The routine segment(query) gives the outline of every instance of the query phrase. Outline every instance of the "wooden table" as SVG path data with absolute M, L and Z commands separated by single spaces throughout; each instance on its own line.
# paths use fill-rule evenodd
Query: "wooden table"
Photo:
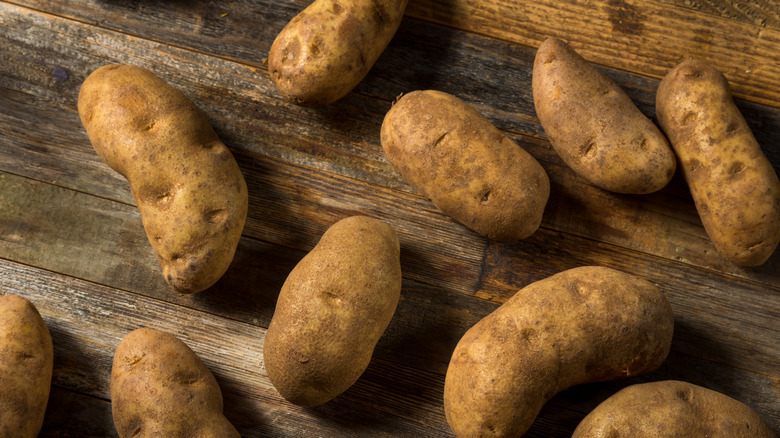
M 144 325 L 177 334 L 201 357 L 217 377 L 224 395 L 226 415 L 246 437 L 451 436 L 442 411 L 443 378 L 453 347 L 466 330 L 525 285 L 578 265 L 603 265 L 636 274 L 657 284 L 669 298 L 677 318 L 672 354 L 658 371 L 622 382 L 581 385 L 555 396 L 545 407 L 527 436 L 568 437 L 586 412 L 620 388 L 633 383 L 666 379 L 684 380 L 717 390 L 748 404 L 780 433 L 780 250 L 762 267 L 742 270 L 720 257 L 705 232 L 680 173 L 661 192 L 643 196 L 615 195 L 589 185 L 567 168 L 553 151 L 535 115 L 530 85 L 535 48 L 549 35 L 561 37 L 623 87 L 646 115 L 654 118 L 654 98 L 659 79 L 678 62 L 693 54 L 720 68 L 730 80 L 740 108 L 776 169 L 780 172 L 780 5 L 772 0 L 572 0 L 412 0 L 397 35 L 365 80 L 348 96 L 331 106 L 311 111 L 281 101 L 262 64 L 274 37 L 309 0 L 165 1 L 142 0 L 0 1 L 0 294 L 24 295 L 38 307 L 51 331 L 55 348 L 53 386 L 42 436 L 113 436 L 108 378 L 115 347 L 125 334 Z M 79 86 L 90 72 L 107 63 L 128 63 L 150 68 L 197 103 L 238 160 L 250 190 L 249 217 L 232 267 L 215 287 L 194 296 L 176 295 L 164 282 L 125 180 L 106 166 L 94 152 L 75 111 Z M 398 309 L 364 376 L 345 394 L 318 408 L 299 408 L 284 401 L 271 386 L 263 368 L 262 345 L 280 287 L 287 274 L 336 219 L 361 213 L 388 221 L 400 234 L 404 285 Z M 542 227 L 529 239 L 506 243 L 490 242 L 441 214 L 402 180 L 383 156 L 379 141 L 379 125 L 396 95 L 416 89 L 437 89 L 453 93 L 471 104 L 540 161 L 553 181 Z

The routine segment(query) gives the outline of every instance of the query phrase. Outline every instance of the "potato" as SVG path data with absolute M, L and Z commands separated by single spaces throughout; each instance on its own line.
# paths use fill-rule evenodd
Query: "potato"
M 269 74 L 284 98 L 300 106 L 315 107 L 330 104 L 341 98 L 354 88 L 365 76 L 384 50 L 398 29 L 408 0 L 354 0 L 345 2 L 336 0 L 316 0 L 289 22 L 277 36 L 270 50 L 268 58 Z
M 25 298 L 15 295 L 0 296 L 0 438 L 32 438 L 37 437 L 42 427 L 50 390 L 53 366 L 53 347 L 51 337 L 46 325 L 34 305 Z
M 447 422 L 458 437 L 518 437 L 527 431 L 544 404 L 558 392 L 577 384 L 618 379 L 648 372 L 657 368 L 665 359 L 670 349 L 673 331 L 673 315 L 670 305 L 657 287 L 643 279 L 605 267 L 588 266 L 568 270 L 527 286 L 467 331 L 455 348 L 445 378 L 444 405 Z
M 236 161 L 199 110 L 185 95 L 167 84 L 146 69 L 125 65 L 109 65 L 97 69 L 84 82 L 79 93 L 78 108 L 81 120 L 98 155 L 113 169 L 127 178 L 138 207 L 149 240 L 162 266 L 163 275 L 174 290 L 181 293 L 197 293 L 214 284 L 226 271 L 232 260 L 246 220 L 248 204 L 247 187 Z
M 555 38 L 548 38 L 539 48 L 535 58 L 532 81 L 533 97 L 537 115 L 553 147 L 565 163 L 579 175 L 600 188 L 614 192 L 628 194 L 646 194 L 663 188 L 671 180 L 676 168 L 676 159 L 668 142 L 661 132 L 633 103 L 626 93 L 613 81 L 596 70 L 564 42 Z
M 771 255 L 780 241 L 780 182 L 774 170 L 733 101 L 727 80 L 718 70 L 702 61 L 690 59 L 676 66 L 661 80 L 656 97 L 656 108 L 659 121 L 669 138 L 677 156 L 705 229 L 719 252 L 727 259 L 739 266 L 756 266 L 764 263 Z
M 362 216 L 355 216 L 338 221 L 325 232 L 316 247 L 300 261 L 288 276 L 280 292 L 276 308 L 264 340 L 264 361 L 268 376 L 273 385 L 285 399 L 297 405 L 314 406 L 330 400 L 348 389 L 360 376 L 369 364 L 375 345 L 392 318 L 400 296 L 401 283 L 400 252 L 398 239 L 393 229 L 382 221 Z
M 222 394 L 215 378 L 206 366 L 186 344 L 171 334 L 149 328 L 140 328 L 126 335 L 117 347 L 111 372 L 111 392 L 113 420 L 120 438 L 167 437 L 177 438 L 194 437 L 210 438 L 231 437 L 241 437 L 233 426 L 224 416 Z
M 454 96 L 438 91 L 413 91 L 399 99 L 385 116 L 381 129 L 381 142 L 388 160 L 410 185 L 429 199 L 440 210 L 478 233 L 494 240 L 514 240 L 526 238 L 538 230 L 550 190 L 549 178 L 540 164 L 528 153 L 507 137 L 469 105 Z
M 678 381 L 662 381 L 633 385 L 623 389 L 603 402 L 583 419 L 571 438 L 683 438 L 687 437 L 730 438 L 775 438 L 774 434 L 766 423 L 753 411 L 747 406 L 723 394 L 690 383 Z

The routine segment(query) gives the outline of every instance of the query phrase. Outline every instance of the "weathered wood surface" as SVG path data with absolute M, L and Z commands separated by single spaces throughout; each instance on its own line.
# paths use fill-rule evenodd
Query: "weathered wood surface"
M 741 99 L 739 105 L 776 170 L 780 170 L 780 52 L 776 8 L 731 1 L 683 2 L 541 2 L 453 0 L 413 0 L 398 34 L 367 78 L 348 97 L 325 109 L 303 110 L 280 100 L 261 62 L 276 34 L 308 1 L 175 2 L 86 0 L 67 2 L 26 0 L 0 3 L 0 290 L 29 297 L 42 311 L 55 340 L 55 384 L 43 436 L 111 436 L 108 376 L 113 349 L 124 334 L 142 324 L 167 329 L 182 337 L 205 360 L 222 384 L 228 416 L 245 436 L 451 436 L 441 409 L 443 377 L 453 346 L 467 329 L 526 284 L 572 267 L 593 264 L 630 271 L 660 285 L 677 314 L 673 353 L 659 371 L 627 382 L 586 385 L 559 394 L 544 410 L 528 436 L 569 436 L 581 417 L 618 388 L 637 381 L 677 378 L 713 388 L 751 405 L 780 433 L 780 251 L 759 269 L 739 269 L 721 258 L 705 234 L 681 177 L 659 193 L 645 196 L 613 195 L 590 186 L 567 169 L 551 149 L 533 111 L 529 79 L 536 46 L 544 35 L 553 34 L 574 42 L 585 56 L 626 89 L 644 113 L 653 118 L 657 79 L 680 58 L 695 52 L 723 68 Z M 173 295 L 162 279 L 125 181 L 101 162 L 89 144 L 75 110 L 79 85 L 93 69 L 113 61 L 149 67 L 193 98 L 234 153 L 250 188 L 250 216 L 233 265 L 218 285 L 196 296 Z M 364 377 L 342 397 L 316 409 L 299 409 L 278 398 L 261 367 L 262 339 L 284 277 L 332 222 L 357 212 L 385 219 L 399 231 L 405 280 L 401 303 Z M 529 239 L 510 243 L 489 242 L 444 216 L 410 188 L 383 158 L 378 135 L 382 118 L 397 94 L 420 88 L 434 88 L 460 95 L 541 161 L 552 180 L 552 192 L 541 229 Z M 691 32 L 710 25 L 710 38 L 691 43 Z M 743 75 L 733 67 L 749 60 L 762 67 Z M 641 21 L 629 35 L 619 19 Z M 65 413 L 76 405 L 78 416 Z

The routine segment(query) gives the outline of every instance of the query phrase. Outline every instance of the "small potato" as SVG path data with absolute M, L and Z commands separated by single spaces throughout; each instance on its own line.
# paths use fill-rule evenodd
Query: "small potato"
M 771 164 L 765 156 L 747 124 L 733 101 L 727 80 L 717 69 L 700 60 L 688 60 L 678 65 L 665 76 L 657 91 L 656 108 L 660 124 L 668 136 L 681 164 L 683 172 L 705 229 L 719 252 L 727 259 L 739 266 L 756 266 L 764 263 L 772 254 L 780 241 L 780 182 Z
M 140 328 L 126 335 L 117 347 L 111 372 L 111 392 L 113 420 L 120 438 L 171 437 L 175 438 L 196 437 L 211 438 L 240 437 L 237 431 L 224 416 L 222 395 L 217 382 L 207 367 L 187 345 L 170 334 L 149 328 Z
M 393 229 L 382 221 L 362 216 L 355 216 L 338 221 L 326 231 L 314 249 L 302 259 L 289 275 L 281 289 L 275 311 L 265 337 L 264 350 L 265 367 L 270 381 L 284 398 L 297 405 L 312 406 L 324 403 L 344 392 L 359 378 L 369 364 L 375 346 L 394 314 L 400 295 L 401 284 L 400 251 L 399 242 Z
M 617 193 L 642 194 L 654 192 L 666 186 L 674 174 L 677 161 L 668 142 L 661 132 L 634 104 L 625 92 L 613 81 L 596 70 L 567 44 L 555 38 L 548 38 L 538 49 L 533 67 L 532 90 L 537 115 L 553 147 L 565 163 L 581 176 L 600 188 Z
M 516 240 L 528 237 L 539 228 L 550 191 L 550 182 L 545 170 L 531 155 L 507 137 L 469 105 L 454 96 L 438 91 L 428 90 L 409 93 L 398 100 L 386 115 L 381 128 L 381 142 L 388 160 L 411 186 L 426 197 L 445 214 L 455 219 L 478 233 L 494 240 Z
M 520 437 L 530 427 L 543 405 L 558 392 L 577 384 L 610 380 L 646 373 L 659 367 L 670 350 L 673 331 L 673 314 L 669 304 L 661 291 L 648 281 L 608 268 L 591 266 L 571 269 L 527 286 L 466 332 L 454 350 L 445 378 L 444 405 L 447 421 L 457 437 Z
M 315 107 L 333 103 L 351 91 L 366 75 L 394 36 L 401 22 L 408 0 L 315 0 L 286 26 L 275 39 L 268 56 L 269 74 L 284 98 L 300 106 Z
M 163 274 L 170 286 L 179 293 L 195 293 L 210 287 L 224 274 L 232 260 L 246 220 L 248 204 L 247 187 L 236 161 L 199 110 L 188 98 L 146 69 L 127 65 L 108 65 L 95 70 L 84 82 L 79 93 L 78 108 L 81 120 L 98 155 L 113 169 L 127 178 L 139 209 L 147 236 L 162 266 Z
M 603 402 L 584 418 L 575 431 L 571 438 L 696 438 L 700 437 L 717 438 L 776 438 L 774 434 L 766 423 L 749 407 L 721 393 L 685 382 L 677 381 L 661 381 L 652 383 L 638 384 L 625 388 Z
M 53 347 L 51 337 L 46 325 L 34 305 L 25 298 L 15 295 L 0 296 L 0 438 L 37 438 L 42 426 L 50 391 L 53 365 Z

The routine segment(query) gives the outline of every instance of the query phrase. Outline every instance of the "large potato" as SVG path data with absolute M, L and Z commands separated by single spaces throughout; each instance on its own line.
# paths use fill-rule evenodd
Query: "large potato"
M 650 383 L 632 385 L 618 392 L 603 402 L 584 418 L 575 431 L 571 438 L 695 438 L 699 437 L 718 438 L 775 438 L 774 434 L 766 423 L 749 407 L 723 394 L 690 383 L 678 381 L 661 381 Z
M 780 182 L 771 164 L 764 155 L 749 127 L 733 101 L 728 83 L 720 71 L 702 61 L 688 60 L 676 66 L 662 80 L 657 93 L 656 108 L 659 121 L 669 138 L 676 153 L 705 229 L 719 252 L 734 264 L 742 266 L 754 266 L 762 264 L 770 257 L 780 241 Z
M 613 81 L 596 70 L 567 44 L 555 38 L 548 38 L 539 48 L 534 62 L 532 83 L 533 97 L 537 115 L 553 147 L 565 163 L 581 176 L 600 188 L 619 193 L 642 194 L 656 191 L 664 187 L 671 179 L 676 169 L 676 159 L 668 142 L 661 132 L 633 103 L 626 93 Z
M 265 337 L 264 360 L 268 376 L 274 386 L 285 399 L 297 405 L 310 406 L 321 404 L 337 396 L 347 389 L 359 378 L 369 363 L 375 346 L 394 314 L 400 295 L 401 283 L 400 252 L 398 239 L 393 229 L 382 221 L 362 216 L 355 216 L 338 221 L 324 233 L 316 247 L 300 261 L 287 278 L 281 290 L 274 314 Z
M 0 438 L 33 438 L 38 436 L 42 426 L 50 391 L 53 365 L 53 347 L 51 337 L 46 325 L 34 305 L 24 298 L 16 295 L 0 296 Z
M 388 159 L 409 184 L 429 199 L 440 210 L 478 233 L 495 240 L 515 240 L 525 238 L 534 233 L 540 225 L 550 190 L 549 178 L 540 164 L 527 152 L 507 137 L 469 105 L 454 96 L 438 91 L 428 90 L 409 93 L 398 100 L 386 115 L 381 128 L 381 142 Z
M 445 378 L 444 405 L 447 422 L 458 437 L 519 437 L 530 427 L 543 405 L 558 392 L 577 384 L 617 379 L 649 372 L 661 364 L 670 350 L 673 331 L 673 315 L 669 303 L 657 287 L 643 279 L 605 267 L 581 267 L 568 270 L 527 286 L 466 332 L 454 350 Z
M 111 372 L 111 392 L 113 420 L 120 438 L 170 437 L 175 438 L 216 438 L 241 437 L 224 415 L 222 395 L 217 382 L 207 367 L 186 344 L 170 334 L 149 328 L 140 328 L 126 335 L 117 347 Z
M 398 29 L 408 0 L 316 0 L 291 20 L 275 39 L 268 55 L 269 73 L 282 96 L 295 104 L 308 107 L 327 105 L 341 98 L 354 88 L 365 76 L 384 50 Z
M 97 69 L 84 82 L 79 93 L 78 108 L 81 120 L 98 155 L 112 168 L 127 178 L 139 209 L 148 238 L 161 263 L 164 277 L 173 289 L 181 293 L 194 293 L 212 286 L 223 274 L 231 263 L 246 220 L 248 201 L 246 184 L 236 161 L 199 110 L 188 98 L 146 69 L 125 65 L 109 65 Z

